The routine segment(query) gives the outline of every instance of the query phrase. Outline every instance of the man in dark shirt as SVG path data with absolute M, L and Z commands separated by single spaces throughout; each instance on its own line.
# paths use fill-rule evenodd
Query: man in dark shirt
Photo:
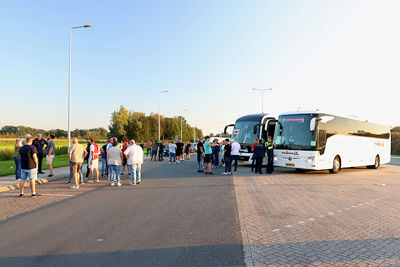
M 204 149 L 204 139 L 200 139 L 200 140 L 197 145 L 197 154 L 198 168 L 198 172 L 204 172 L 203 168 L 204 154 L 205 156 Z
M 253 157 L 254 157 L 256 162 L 255 173 L 263 174 L 262 173 L 262 165 L 263 159 L 265 156 L 265 147 L 262 143 L 262 142 L 261 138 L 258 142 L 258 143 L 254 148 L 253 153 L 254 151 Z
M 159 148 L 158 160 L 161 161 L 163 160 L 164 146 L 165 148 L 164 143 L 163 141 L 160 141 L 158 148 Z
M 228 175 L 226 174 L 231 174 L 231 146 L 229 140 L 230 139 L 225 139 L 224 144 L 224 156 L 225 168 L 225 172 L 222 174 Z
M 38 164 L 37 151 L 36 147 L 32 145 L 33 140 L 32 135 L 28 134 L 25 136 L 26 140 L 25 145 L 19 149 L 19 153 L 21 158 L 21 169 L 20 192 L 19 197 L 24 196 L 24 185 L 26 180 L 29 179 L 31 188 L 32 196 L 39 196 L 35 189 L 35 182 L 37 179 L 37 168 Z
M 48 142 L 42 138 L 42 134 L 38 134 L 36 139 L 33 140 L 33 144 L 37 150 L 38 166 L 38 174 L 44 174 L 44 172 L 42 172 L 42 160 L 44 156 L 44 150 L 46 145 L 47 147 L 48 143 Z
M 87 154 L 84 160 L 86 160 L 87 164 L 87 167 L 86 178 L 88 178 L 90 173 L 89 162 L 89 158 L 90 152 L 91 142 L 89 137 L 87 140 L 87 146 L 86 148 Z

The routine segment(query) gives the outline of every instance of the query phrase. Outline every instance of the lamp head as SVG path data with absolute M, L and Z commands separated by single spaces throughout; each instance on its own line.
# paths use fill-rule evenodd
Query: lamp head
M 85 27 L 87 27 L 88 28 L 93 26 L 90 24 L 82 26 Z

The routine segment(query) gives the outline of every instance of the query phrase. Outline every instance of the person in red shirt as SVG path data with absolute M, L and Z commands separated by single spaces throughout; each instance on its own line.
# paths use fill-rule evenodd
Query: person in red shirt
M 129 144 L 129 140 L 125 138 L 124 143 L 121 150 L 122 150 L 123 158 L 122 166 L 123 166 L 122 172 L 121 175 L 123 175 L 125 170 L 125 168 L 127 165 L 127 158 L 125 154 L 124 153 L 126 149 L 127 149 Z M 127 168 L 129 172 L 129 167 L 127 167 Z M 130 173 L 129 174 L 130 176 Z
M 151 152 L 152 142 L 150 140 L 148 140 L 146 146 L 147 144 L 147 149 L 146 156 L 147 158 L 150 154 L 151 156 Z
M 255 165 L 255 160 L 256 162 L 255 156 L 254 149 L 257 144 L 258 146 L 258 141 L 256 138 L 252 146 L 252 150 L 253 154 L 252 158 L 251 171 L 252 172 L 254 171 Z

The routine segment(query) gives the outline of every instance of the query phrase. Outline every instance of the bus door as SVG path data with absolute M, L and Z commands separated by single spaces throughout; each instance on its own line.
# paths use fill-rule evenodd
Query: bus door
M 269 140 L 268 139 L 268 136 L 271 136 L 273 140 L 276 124 L 276 120 L 274 119 L 270 119 L 269 121 L 268 119 L 264 125 L 261 138 L 265 141 Z

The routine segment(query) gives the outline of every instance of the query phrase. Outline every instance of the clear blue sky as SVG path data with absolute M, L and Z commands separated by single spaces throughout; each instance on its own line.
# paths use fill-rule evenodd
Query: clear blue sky
M 90 128 L 109 125 L 111 112 L 121 105 L 133 110 L 148 113 L 157 111 L 157 95 L 160 90 L 169 90 L 162 98 L 161 113 L 170 116 L 179 115 L 183 109 L 190 109 L 184 115 L 190 123 L 204 129 L 205 133 L 222 131 L 224 126 L 242 115 L 261 111 L 259 94 L 250 90 L 254 87 L 265 88 L 273 87 L 274 91 L 265 95 L 264 110 L 277 113 L 298 108 L 317 108 L 364 117 L 393 125 L 399 124 L 398 109 L 400 83 L 398 76 L 400 72 L 399 1 L 383 1 L 353 0 L 333 1 L 327 0 L 257 1 L 47 1 L 3 1 L 0 5 L 1 42 L 0 71 L 1 112 L 0 125 L 24 125 L 46 129 L 67 127 L 68 36 L 70 27 L 93 23 L 94 28 L 74 30 L 72 41 L 72 128 Z

